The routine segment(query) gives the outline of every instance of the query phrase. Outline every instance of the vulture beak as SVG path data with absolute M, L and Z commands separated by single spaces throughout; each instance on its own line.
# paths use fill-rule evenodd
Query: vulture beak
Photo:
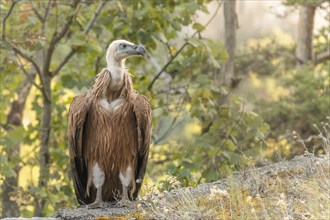
M 134 51 L 136 54 L 137 55 L 141 56 L 145 56 L 147 55 L 147 51 L 146 50 L 143 46 L 139 45 L 134 45 L 133 47 Z

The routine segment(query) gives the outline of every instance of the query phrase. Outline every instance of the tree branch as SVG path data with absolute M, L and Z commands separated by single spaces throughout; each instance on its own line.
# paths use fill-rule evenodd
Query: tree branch
M 147 89 L 149 90 L 147 91 L 151 91 L 152 87 L 155 82 L 167 68 L 173 61 L 181 52 L 188 44 L 188 42 L 185 42 L 180 48 L 170 59 L 163 67 L 153 79 L 151 83 L 149 85 Z
M 171 49 L 171 48 L 168 42 L 166 42 L 160 38 L 158 38 L 159 41 L 165 45 L 169 53 L 170 57 L 174 57 L 173 56 Z
M 83 33 L 86 35 L 88 34 L 94 24 L 96 20 L 96 19 L 103 8 L 105 6 L 106 2 L 107 1 L 103 0 L 99 5 L 90 21 L 88 23 L 86 27 L 85 28 Z M 68 53 L 62 61 L 52 73 L 52 77 L 56 76 L 59 72 L 71 58 L 76 52 L 76 50 L 72 48 L 71 49 L 69 53 Z
M 43 85 L 44 85 L 44 81 L 43 81 L 44 79 L 42 73 L 39 68 L 35 61 L 32 58 L 25 54 L 20 50 L 16 47 L 12 46 L 13 51 L 21 56 L 27 60 L 33 65 L 36 70 L 42 84 Z M 47 94 L 47 93 L 44 87 L 43 88 L 41 91 L 43 95 L 44 95 L 47 100 L 51 100 L 50 98 L 50 94 Z
M 48 16 L 49 12 L 49 10 L 51 3 L 52 0 L 49 0 L 48 2 L 44 16 L 42 18 L 44 24 Z
M 178 113 L 173 119 L 170 125 L 167 130 L 163 133 L 161 137 L 154 141 L 155 145 L 156 145 L 165 138 L 169 136 L 173 131 L 177 121 L 180 116 L 185 105 L 184 106 L 185 101 L 185 97 L 188 93 L 189 87 L 191 85 L 192 77 L 189 79 L 189 82 L 186 87 L 185 85 L 185 95 L 184 95 L 184 94 L 181 96 L 179 102 L 177 103 L 177 107 L 176 112 Z
M 98 55 L 95 59 L 94 65 L 95 63 L 94 67 L 95 65 L 94 75 L 96 76 L 97 75 L 99 71 L 99 67 L 100 61 L 102 57 L 101 54 L 99 57 Z
M 6 39 L 6 21 L 12 12 L 14 8 L 14 6 L 20 1 L 12 1 L 12 3 L 7 13 L 2 20 L 2 38 L 1 36 L 2 41 L 5 41 Z
M 49 70 L 50 65 L 51 61 L 51 58 L 55 49 L 56 44 L 63 38 L 69 29 L 72 23 L 72 22 L 78 11 L 77 8 L 80 1 L 81 0 L 75 0 L 73 3 L 72 8 L 75 13 L 71 14 L 67 19 L 62 29 L 59 33 L 55 30 L 54 32 L 48 48 L 46 54 L 42 71 L 42 73 L 48 75 L 49 73 L 50 77 L 52 77 L 52 73 Z M 44 81 L 44 77 L 42 76 L 41 80 L 42 82 Z
M 321 53 L 315 55 L 314 60 L 314 65 L 317 65 L 325 61 L 330 59 L 330 50 L 326 50 L 328 51 L 325 51 Z
M 53 45 L 54 45 L 59 41 L 62 39 L 69 29 L 69 28 L 71 25 L 73 20 L 77 13 L 78 12 L 77 7 L 80 1 L 81 0 L 74 0 L 72 7 L 72 9 L 76 12 L 72 14 L 67 18 L 67 20 L 64 25 L 62 29 L 59 33 L 56 30 L 54 33 L 50 44 Z
M 149 85 L 147 89 L 149 90 L 147 91 L 151 91 L 153 86 L 155 82 L 163 73 L 167 68 L 173 61 L 182 51 L 188 44 L 188 41 L 186 41 L 179 49 L 170 59 L 157 74 L 153 79 Z M 209 20 L 204 26 L 204 29 L 210 24 L 217 14 L 219 9 L 221 6 L 224 0 L 223 0 L 218 3 L 218 6 L 212 16 Z M 191 39 L 195 37 L 200 31 L 198 30 L 191 35 L 189 39 Z
M 172 132 L 173 132 L 174 126 L 180 114 L 179 114 L 175 116 L 168 128 L 158 139 L 154 141 L 155 146 L 156 145 L 165 138 L 169 136 L 168 135 Z
M 72 47 L 71 50 L 65 57 L 62 61 L 52 73 L 52 77 L 56 76 L 59 72 L 70 59 L 74 54 L 76 51 L 76 49 L 75 51 Z
M 17 64 L 22 71 L 26 76 L 29 82 L 39 90 L 40 90 L 40 92 L 44 94 L 45 92 L 43 88 L 38 85 L 34 82 L 34 76 L 28 73 L 24 67 L 25 66 L 21 63 L 20 59 L 17 54 L 16 55 L 18 62 Z
M 34 60 L 30 57 L 21 51 L 21 50 L 14 46 L 12 46 L 13 51 L 17 54 L 18 54 L 25 59 L 31 63 L 37 72 L 39 76 L 40 78 L 41 76 L 41 72 L 38 66 Z
M 34 86 L 45 96 L 46 96 L 46 94 L 45 90 L 34 82 L 34 78 L 35 76 L 34 74 L 32 75 L 29 74 L 26 70 L 21 62 L 19 61 L 20 63 L 18 64 L 17 62 L 18 67 L 21 69 L 24 74 L 29 82 L 30 83 Z
M 86 36 L 89 32 L 94 23 L 95 23 L 96 19 L 103 8 L 105 6 L 106 2 L 107 1 L 103 0 L 102 1 L 99 5 L 93 16 L 87 25 L 84 31 L 84 34 L 86 34 Z
M 33 2 L 30 2 L 31 6 L 32 4 L 32 9 L 34 13 L 38 18 L 42 23 L 44 21 L 42 16 L 41 15 L 35 7 Z
M 223 151 L 223 148 L 224 146 L 231 136 L 231 135 L 235 130 L 238 126 L 242 120 L 243 116 L 245 112 L 244 111 L 245 107 L 245 103 L 244 101 L 243 105 L 239 118 L 237 119 L 235 123 L 231 129 L 226 135 L 225 139 L 219 147 L 215 153 L 215 156 L 217 156 L 222 149 Z M 243 154 L 244 154 L 240 149 L 239 150 L 235 144 L 235 148 L 238 150 Z

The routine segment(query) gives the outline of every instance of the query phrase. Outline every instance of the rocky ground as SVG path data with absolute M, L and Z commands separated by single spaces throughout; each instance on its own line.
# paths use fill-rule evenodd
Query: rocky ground
M 236 219 L 240 218 L 259 219 L 330 219 L 330 196 L 329 192 L 330 186 L 330 157 L 315 157 L 311 155 L 306 155 L 297 157 L 290 161 L 284 161 L 257 168 L 253 168 L 248 170 L 236 173 L 229 177 L 212 183 L 202 184 L 194 188 L 189 187 L 177 189 L 170 192 L 150 195 L 142 200 L 134 202 L 130 208 L 119 208 L 111 204 L 106 209 L 87 209 L 83 207 L 72 209 L 62 209 L 57 211 L 55 218 L 68 220 L 89 219 Z
M 124 217 L 121 219 L 136 219 L 133 214 L 137 211 L 134 207 L 130 208 L 118 208 L 110 204 L 108 208 L 100 209 L 88 209 L 83 207 L 74 209 L 64 209 L 58 210 L 55 217 L 60 219 L 67 220 L 72 220 L 91 219 L 116 219 L 122 217 Z

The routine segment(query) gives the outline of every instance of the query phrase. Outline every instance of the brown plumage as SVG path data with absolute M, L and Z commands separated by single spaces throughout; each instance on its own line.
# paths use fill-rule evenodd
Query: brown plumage
M 91 89 L 83 95 L 75 97 L 70 105 L 68 134 L 70 146 L 70 155 L 71 169 L 75 192 L 77 199 L 80 204 L 88 204 L 93 203 L 92 208 L 102 206 L 102 201 L 112 201 L 118 198 L 127 199 L 135 199 L 140 189 L 145 174 L 148 157 L 151 132 L 151 108 L 149 102 L 145 96 L 141 95 L 132 88 L 131 75 L 125 70 L 124 63 L 126 58 L 130 56 L 139 55 L 145 55 L 146 52 L 142 46 L 138 46 L 126 41 L 118 40 L 110 44 L 107 54 L 107 59 L 108 67 L 102 70 L 97 76 Z

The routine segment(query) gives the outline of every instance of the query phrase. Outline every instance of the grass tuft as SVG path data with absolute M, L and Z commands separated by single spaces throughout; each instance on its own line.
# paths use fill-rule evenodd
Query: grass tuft
M 323 146 L 326 153 L 322 158 L 314 156 L 306 150 L 305 155 L 296 158 L 288 162 L 282 162 L 259 168 L 253 168 L 249 170 L 237 173 L 223 180 L 213 183 L 201 185 L 195 188 L 179 188 L 179 185 L 174 177 L 169 177 L 171 185 L 166 185 L 166 189 L 175 189 L 169 192 L 163 189 L 164 185 L 153 187 L 159 190 L 156 194 L 154 189 L 150 195 L 146 194 L 139 202 L 138 206 L 139 212 L 144 219 L 270 219 L 315 219 L 326 220 L 330 219 L 330 159 L 329 154 L 330 150 L 330 138 L 329 133 L 323 134 L 320 131 L 320 138 L 323 142 Z M 296 140 L 303 142 L 297 133 L 294 133 Z

